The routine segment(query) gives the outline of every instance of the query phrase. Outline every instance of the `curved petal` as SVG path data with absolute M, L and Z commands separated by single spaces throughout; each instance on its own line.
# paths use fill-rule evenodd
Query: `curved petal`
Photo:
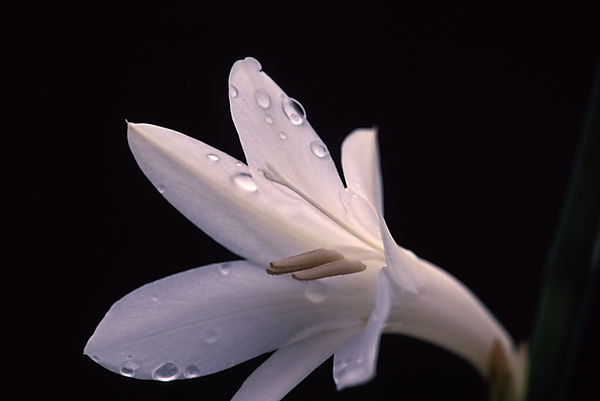
M 397 245 L 391 234 L 383 217 L 380 214 L 380 227 L 382 239 L 385 248 L 386 266 L 390 280 L 394 283 L 397 290 L 414 295 L 418 293 L 422 287 L 423 283 L 421 275 L 421 261 L 410 251 Z
M 192 222 L 222 245 L 237 254 L 265 266 L 271 261 L 321 247 L 353 246 L 359 248 L 364 246 L 363 242 L 332 221 L 297 195 L 268 180 L 262 174 L 251 169 L 219 150 L 175 131 L 148 124 L 128 124 L 128 138 L 130 147 L 141 169 L 164 197 Z
M 335 382 L 338 390 L 348 387 L 366 383 L 375 376 L 380 337 L 390 314 L 391 302 L 391 290 L 389 282 L 383 268 L 378 275 L 377 302 L 365 328 L 348 339 L 335 351 L 333 373 Z
M 416 256 L 409 251 L 397 246 L 386 245 L 386 254 L 389 253 L 388 263 L 399 263 L 394 266 L 389 266 L 383 269 L 390 279 L 394 289 L 391 312 L 386 332 L 390 332 L 409 335 L 438 345 L 465 358 L 486 378 L 490 372 L 492 350 L 499 345 L 506 355 L 513 355 L 513 343 L 507 332 L 474 294 L 454 277 L 438 267 Z
M 346 294 L 333 288 L 334 293 L 328 293 L 321 283 L 301 283 L 289 277 L 272 277 L 250 262 L 237 261 L 210 265 L 182 272 L 140 287 L 114 304 L 96 329 L 83 351 L 106 368 L 125 375 L 143 379 L 170 380 L 202 376 L 228 368 L 256 356 L 328 331 L 355 327 L 360 321 L 361 306 L 354 303 L 352 308 L 346 308 L 354 294 Z
M 357 129 L 347 136 L 342 145 L 342 166 L 346 183 L 351 190 L 357 193 L 370 202 L 372 206 L 379 215 L 383 215 L 383 200 L 382 185 L 377 138 L 377 132 L 375 128 L 370 129 Z
M 231 113 L 249 166 L 253 169 L 271 171 L 284 179 L 326 209 L 338 215 L 342 212 L 338 194 L 343 188 L 338 172 L 325 145 L 310 125 L 301 111 L 295 108 L 292 101 L 274 81 L 262 71 L 260 63 L 252 57 L 235 62 L 229 75 Z
M 355 331 L 355 329 L 342 330 L 327 332 L 307 339 L 278 350 L 248 377 L 231 401 L 276 401 L 281 399 L 315 369 L 331 356 L 337 346 Z

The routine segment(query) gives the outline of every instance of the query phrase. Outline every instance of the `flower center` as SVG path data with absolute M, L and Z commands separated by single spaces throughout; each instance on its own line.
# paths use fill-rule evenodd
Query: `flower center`
M 331 213 L 325 208 L 306 194 L 278 174 L 271 164 L 266 164 L 267 170 L 260 170 L 266 179 L 274 183 L 284 186 L 293 192 L 333 222 L 364 243 L 375 250 L 381 252 L 384 250 L 381 244 L 373 241 L 373 240 L 359 233 L 348 224 L 338 217 L 333 213 Z
M 359 261 L 346 259 L 339 251 L 321 248 L 315 250 L 303 253 L 276 261 L 270 263 L 270 267 L 266 269 L 267 273 L 273 275 L 292 273 L 292 277 L 298 280 L 312 280 L 339 275 L 349 274 L 359 272 L 366 269 L 366 265 Z

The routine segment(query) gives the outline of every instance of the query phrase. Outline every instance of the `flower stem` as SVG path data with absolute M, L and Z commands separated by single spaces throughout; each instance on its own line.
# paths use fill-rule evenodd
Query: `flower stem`
M 598 270 L 600 249 L 600 66 L 598 66 L 595 83 L 591 95 L 588 111 L 561 218 L 553 247 L 549 255 L 544 286 L 542 290 L 537 319 L 530 350 L 530 367 L 526 397 L 527 401 L 563 400 L 568 396 L 569 384 L 578 349 L 578 345 L 584 324 Z

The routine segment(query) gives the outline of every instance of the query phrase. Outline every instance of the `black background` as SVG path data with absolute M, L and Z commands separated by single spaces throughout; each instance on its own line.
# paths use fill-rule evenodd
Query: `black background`
M 289 95 L 301 101 L 315 130 L 327 143 L 337 164 L 341 141 L 353 128 L 376 125 L 379 129 L 387 221 L 397 242 L 448 270 L 473 289 L 519 342 L 530 336 L 547 253 L 551 245 L 584 117 L 598 55 L 596 23 L 590 10 L 568 8 L 502 9 L 377 9 L 354 6 L 328 10 L 297 4 L 255 10 L 254 6 L 194 9 L 168 4 L 162 9 L 137 8 L 129 5 L 61 7 L 6 2 L 2 7 L 3 107 L 4 192 L 8 251 L 4 259 L 3 378 L 21 399 L 229 399 L 264 356 L 221 373 L 190 381 L 163 383 L 137 381 L 108 372 L 81 354 L 85 343 L 111 304 L 142 284 L 191 267 L 237 258 L 190 224 L 157 193 L 138 168 L 127 147 L 125 120 L 154 123 L 186 133 L 242 159 L 243 155 L 228 109 L 227 77 L 234 60 L 253 55 Z M 291 392 L 285 400 L 324 399 L 483 400 L 487 389 L 468 363 L 434 346 L 398 336 L 383 336 L 376 379 L 367 385 L 337 393 L 333 384 L 330 359 Z M 598 300 L 596 296 L 583 336 L 569 399 L 592 399 L 599 354 Z

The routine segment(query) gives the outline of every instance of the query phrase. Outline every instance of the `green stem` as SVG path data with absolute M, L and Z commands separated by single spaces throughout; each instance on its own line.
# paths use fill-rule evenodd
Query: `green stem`
M 526 399 L 530 401 L 560 400 L 565 399 L 568 393 L 568 387 L 576 357 L 579 340 L 583 327 L 597 274 L 600 247 L 600 65 L 596 74 L 596 80 L 591 96 L 588 112 L 561 219 L 547 267 L 545 281 L 538 310 L 538 316 L 531 345 L 529 372 Z

